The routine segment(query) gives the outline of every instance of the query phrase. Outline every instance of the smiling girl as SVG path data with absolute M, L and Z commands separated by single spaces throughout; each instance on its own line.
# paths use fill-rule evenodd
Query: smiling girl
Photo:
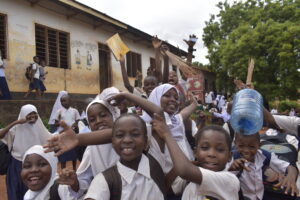
M 19 200 L 23 200 L 24 195 L 27 190 L 26 186 L 23 184 L 21 179 L 20 174 L 22 166 L 22 159 L 24 154 L 28 149 L 34 145 L 42 145 L 46 143 L 48 139 L 51 135 L 43 124 L 38 114 L 36 107 L 30 104 L 22 106 L 18 119 L 7 126 L 3 129 L 0 130 L 0 139 L 6 144 L 7 144 L 11 152 L 12 157 L 9 164 L 6 178 L 8 197 L 10 199 Z

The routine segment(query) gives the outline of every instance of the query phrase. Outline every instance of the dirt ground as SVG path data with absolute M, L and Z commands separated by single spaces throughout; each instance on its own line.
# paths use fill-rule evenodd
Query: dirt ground
M 6 176 L 0 176 L 0 200 L 7 200 L 6 184 L 6 180 L 5 182 Z M 71 162 L 67 162 L 67 168 L 72 169 L 72 164 Z M 77 164 L 77 169 L 80 163 L 78 161 Z M 58 165 L 58 169 L 60 170 L 60 165 Z

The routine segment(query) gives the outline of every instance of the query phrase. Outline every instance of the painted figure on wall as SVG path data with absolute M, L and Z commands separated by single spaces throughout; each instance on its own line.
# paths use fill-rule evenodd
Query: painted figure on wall
M 75 56 L 75 60 L 77 67 L 77 68 L 81 69 L 81 57 L 79 49 L 77 49 Z
M 88 67 L 92 65 L 92 56 L 90 52 L 91 51 L 87 51 L 87 63 Z

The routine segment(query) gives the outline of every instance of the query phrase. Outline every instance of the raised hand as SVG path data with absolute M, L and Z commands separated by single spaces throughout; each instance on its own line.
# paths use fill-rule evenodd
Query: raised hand
M 247 159 L 242 158 L 234 160 L 229 169 L 229 171 L 241 171 L 243 169 L 247 171 L 250 171 L 251 169 L 249 167 L 245 166 L 245 163 L 249 161 L 245 160 Z
M 153 118 L 152 122 L 151 120 L 152 128 L 152 129 L 156 131 L 156 132 L 159 136 L 161 138 L 164 140 L 165 136 L 168 134 L 170 134 L 169 129 L 169 127 L 167 126 L 163 117 L 156 113 L 154 113 Z
M 162 41 L 157 38 L 159 37 L 155 36 L 152 38 L 152 44 L 155 49 L 159 49 L 162 44 Z
M 119 104 L 126 99 L 125 97 L 125 93 L 122 93 L 122 92 L 108 99 L 107 102 L 108 102 L 113 106 L 121 105 Z
M 75 133 L 64 121 L 60 121 L 59 125 L 63 128 L 63 132 L 61 134 L 57 135 L 54 136 L 49 139 L 48 138 L 48 142 L 45 146 L 44 144 L 45 152 L 50 152 L 54 151 L 55 152 L 55 156 L 58 156 L 76 147 L 79 143 L 78 139 Z
M 19 124 L 23 124 L 28 122 L 29 120 L 25 118 L 23 119 L 21 119 L 17 120 L 18 125 Z
M 71 186 L 72 190 L 77 192 L 79 189 L 79 184 L 78 180 L 77 175 L 74 170 L 65 168 L 60 172 L 59 173 L 59 178 L 57 180 L 58 183 L 63 185 L 67 185 Z

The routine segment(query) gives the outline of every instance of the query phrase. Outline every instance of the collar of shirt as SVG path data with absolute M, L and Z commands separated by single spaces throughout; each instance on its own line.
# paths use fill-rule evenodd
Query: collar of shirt
M 136 173 L 137 173 L 150 179 L 151 178 L 150 174 L 149 159 L 143 154 L 142 153 L 142 157 L 139 164 L 138 169 L 137 171 L 134 170 L 125 166 L 126 165 L 121 164 L 120 161 L 118 161 L 117 166 L 119 172 L 122 178 L 130 185 L 133 180 Z

